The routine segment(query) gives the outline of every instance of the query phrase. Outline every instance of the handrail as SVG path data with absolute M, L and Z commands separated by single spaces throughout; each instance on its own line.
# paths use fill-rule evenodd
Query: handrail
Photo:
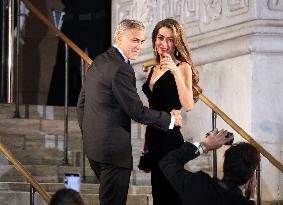
M 214 104 L 205 96 L 202 93 L 199 97 L 202 101 L 214 111 L 229 125 L 240 135 L 251 144 L 264 156 L 276 167 L 283 173 L 283 165 L 276 159 L 265 149 L 259 144 L 246 132 L 237 124 L 230 118 L 221 110 Z
M 277 160 L 266 150 L 260 145 L 249 135 L 238 125 L 222 111 L 206 97 L 202 94 L 199 97 L 203 102 L 213 110 L 228 124 L 239 134 L 246 140 L 251 144 L 264 156 L 276 167 L 283 173 L 283 165 Z M 87 55 L 68 38 L 60 31 L 49 21 L 47 17 L 46 17 L 27 0 L 22 0 L 20 1 L 24 2 L 27 7 L 54 32 L 66 43 L 82 58 L 87 62 L 90 64 L 93 62 Z M 145 63 L 145 66 L 143 66 L 143 70 L 149 66 L 154 64 L 155 62 L 152 60 Z
M 27 180 L 37 191 L 49 205 L 51 198 L 50 196 L 44 189 L 33 177 L 29 172 L 14 156 L 1 142 L 0 144 L 0 150 L 4 155 L 14 166 Z

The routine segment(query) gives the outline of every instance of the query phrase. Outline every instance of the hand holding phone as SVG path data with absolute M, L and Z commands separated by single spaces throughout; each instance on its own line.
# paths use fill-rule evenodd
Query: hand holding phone
M 65 188 L 72 189 L 78 192 L 80 192 L 80 175 L 77 173 L 65 173 L 64 178 L 64 182 Z

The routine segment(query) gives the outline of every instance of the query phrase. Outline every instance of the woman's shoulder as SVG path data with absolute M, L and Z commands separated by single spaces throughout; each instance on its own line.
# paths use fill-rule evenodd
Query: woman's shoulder
M 188 78 L 187 77 L 192 75 L 192 70 L 190 64 L 186 62 L 180 62 L 180 63 L 178 67 L 180 70 L 184 78 Z
M 191 68 L 190 64 L 184 61 L 180 61 L 176 63 L 177 67 L 181 67 L 180 68 L 184 67 Z
M 184 71 L 187 71 L 185 70 L 190 71 L 191 71 L 191 65 L 189 63 L 180 61 L 181 62 L 177 63 L 177 67 Z

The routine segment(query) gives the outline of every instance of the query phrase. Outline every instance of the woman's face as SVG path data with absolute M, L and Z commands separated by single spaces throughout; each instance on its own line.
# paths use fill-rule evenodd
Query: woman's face
M 173 33 L 171 29 L 166 27 L 163 27 L 159 29 L 155 42 L 155 46 L 159 55 L 162 57 L 162 54 L 166 53 L 171 55 L 172 56 L 174 55 L 175 47 L 174 42 L 174 38 Z

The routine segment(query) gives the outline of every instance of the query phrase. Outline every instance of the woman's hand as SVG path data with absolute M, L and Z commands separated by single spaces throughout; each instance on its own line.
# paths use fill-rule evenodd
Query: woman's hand
M 176 65 L 169 54 L 163 54 L 161 59 L 160 60 L 160 68 L 163 69 L 169 69 L 173 74 L 176 73 L 176 72 L 178 69 Z

